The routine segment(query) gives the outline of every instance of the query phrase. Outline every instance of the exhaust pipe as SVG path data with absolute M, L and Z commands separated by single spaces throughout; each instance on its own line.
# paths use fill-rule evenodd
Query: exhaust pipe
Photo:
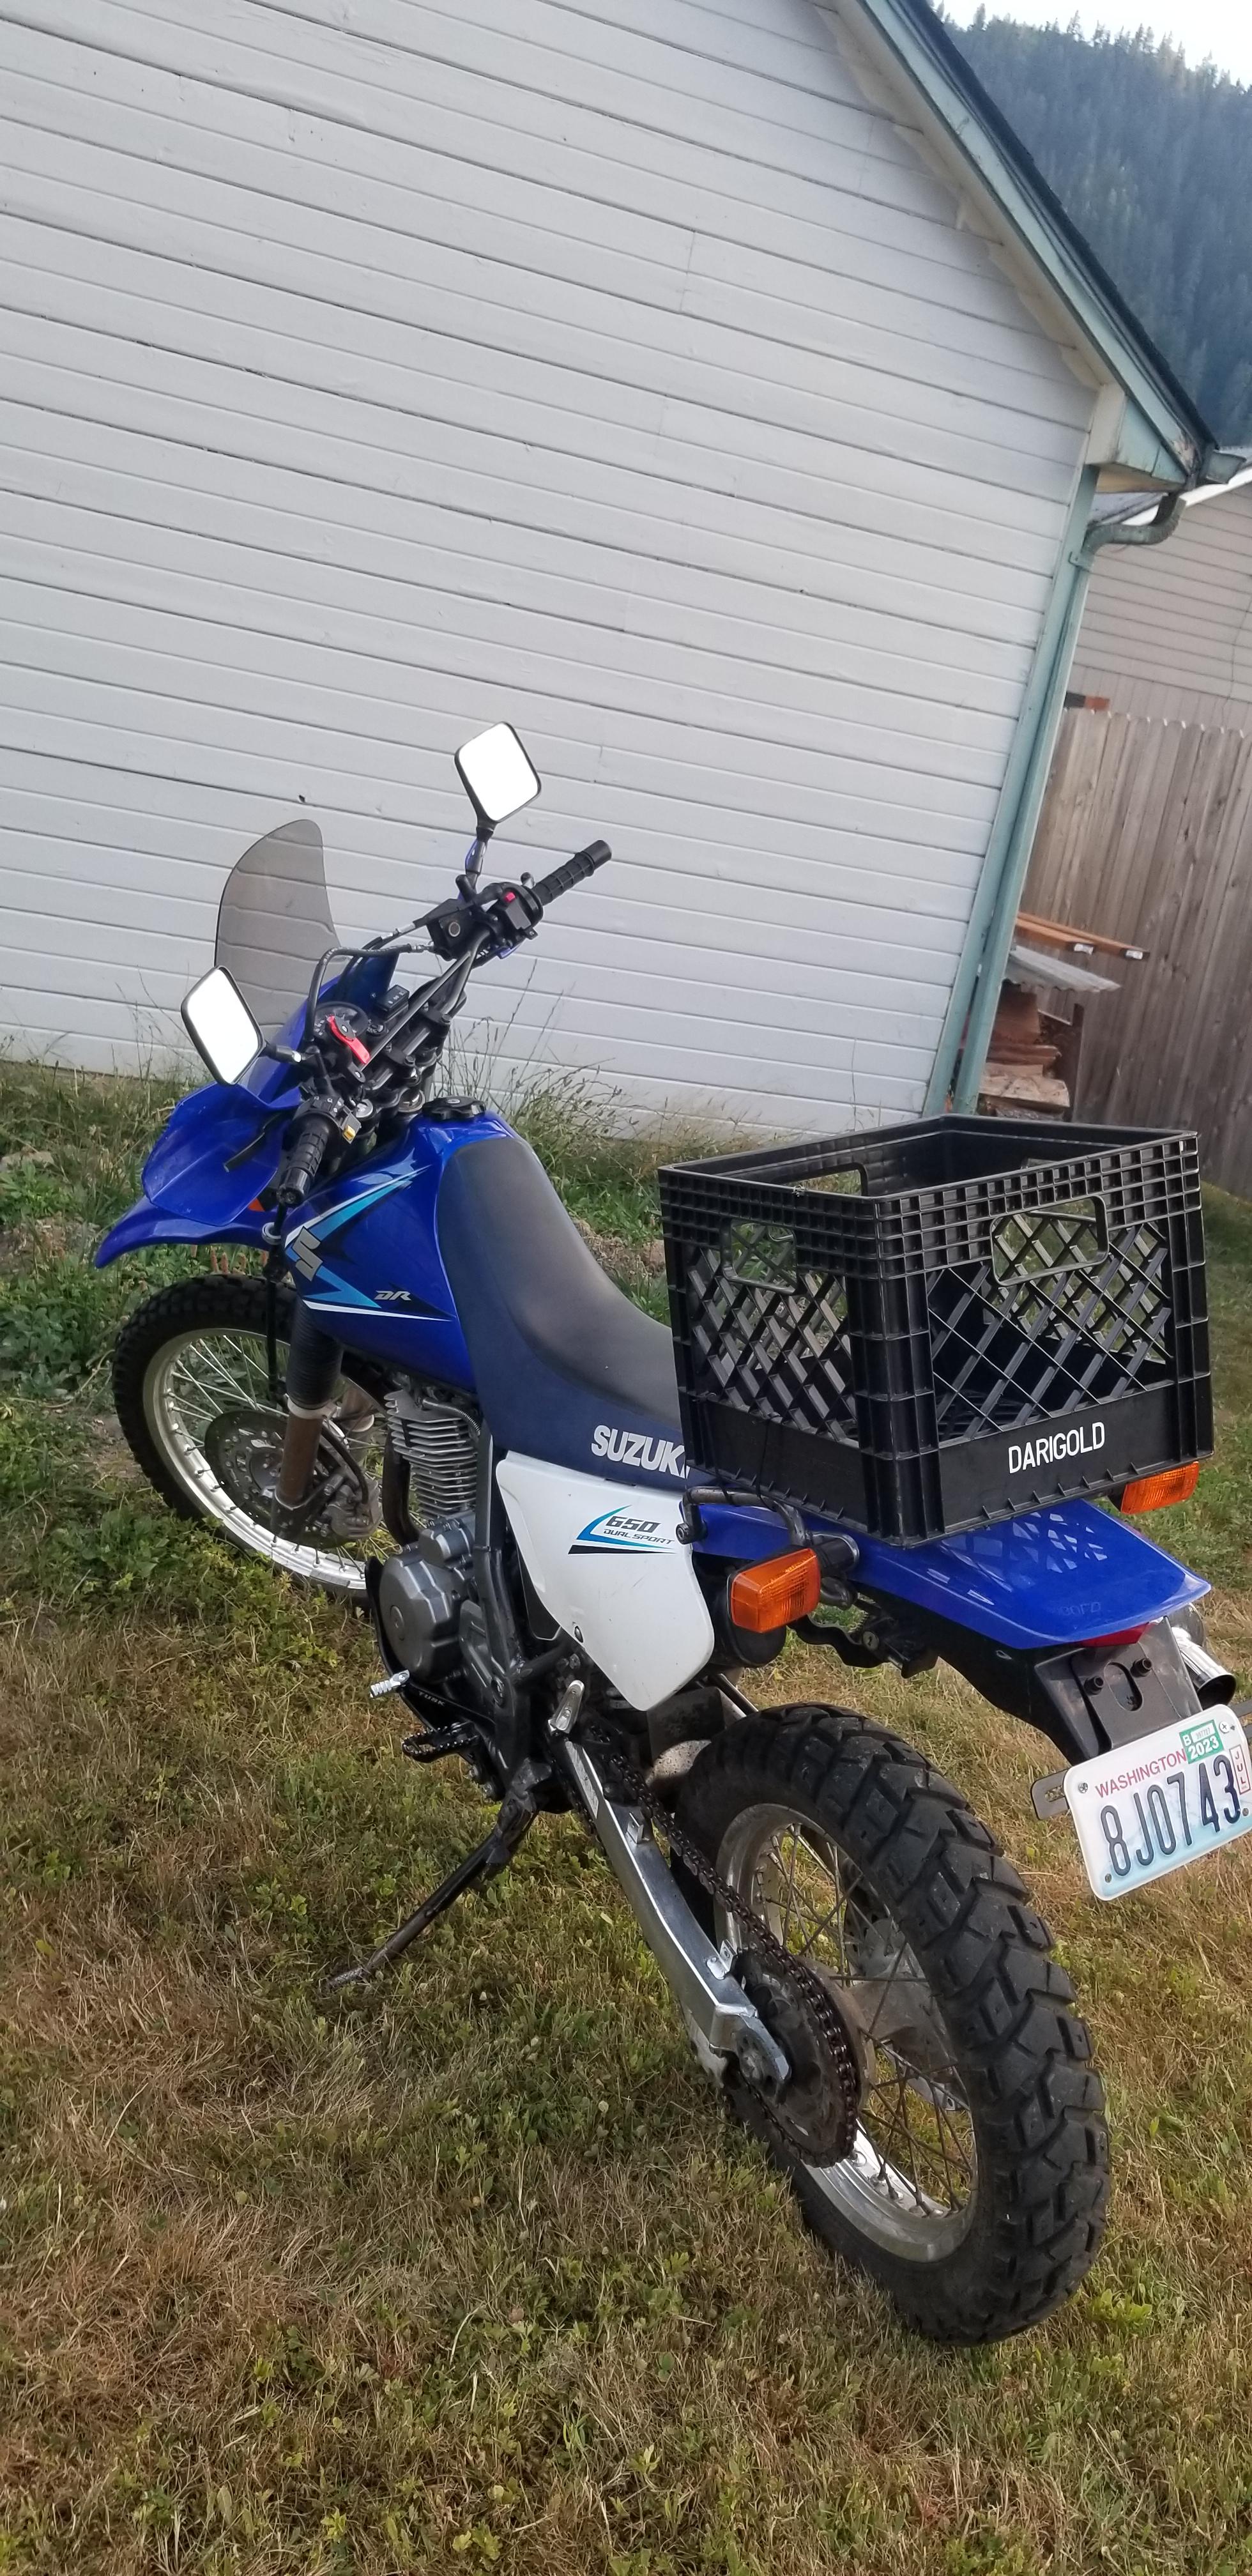
M 1171 1633 L 1189 1677 L 1196 1691 L 1202 1709 L 1233 1706 L 1237 1687 L 1235 1676 L 1225 1669 L 1185 1627 L 1171 1623 Z

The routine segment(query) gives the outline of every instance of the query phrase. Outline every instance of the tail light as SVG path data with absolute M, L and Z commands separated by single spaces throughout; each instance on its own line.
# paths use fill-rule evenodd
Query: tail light
M 1119 1506 L 1124 1513 L 1143 1513 L 1185 1501 L 1195 1492 L 1200 1470 L 1196 1462 L 1155 1475 L 1134 1480 L 1125 1487 L 1120 1497 Z
M 728 1598 L 729 1617 L 736 1628 L 752 1634 L 769 1634 L 816 1610 L 820 1599 L 822 1574 L 817 1556 L 810 1548 L 791 1552 L 740 1570 L 731 1581 Z

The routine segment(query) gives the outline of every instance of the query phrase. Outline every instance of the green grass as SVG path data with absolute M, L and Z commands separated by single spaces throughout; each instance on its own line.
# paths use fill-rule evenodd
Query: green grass
M 0 2569 L 301 2576 L 498 2567 L 536 2576 L 1086 2576 L 1251 2576 L 1252 1976 L 1247 1859 L 1239 1853 L 1110 1911 L 1089 1900 L 1066 1829 L 1035 1822 L 1028 1784 L 1055 1756 L 948 1678 L 849 1677 L 796 1650 L 769 1679 L 771 1697 L 854 1696 L 925 1744 L 968 1790 L 1031 1877 L 1095 2023 L 1110 2087 L 1118 2186 L 1108 2250 L 1080 2299 L 1037 2334 L 985 2354 L 936 2353 L 903 2335 L 874 2291 L 812 2246 L 758 2151 L 723 2123 L 604 1868 L 570 1819 L 541 1824 L 504 1880 L 459 1910 L 372 2001 L 336 2016 L 319 2007 L 318 1974 L 371 1939 L 482 1830 L 483 1806 L 460 1777 L 415 1774 L 397 1757 L 395 1716 L 366 1698 L 375 1659 L 354 1616 L 286 1589 L 151 1504 L 109 1429 L 105 1348 L 141 1279 L 87 1268 L 89 1240 L 129 1194 L 160 1092 L 7 1070 L 0 1081 L 0 1618 L 7 1675 L 0 1711 Z M 1214 1640 L 1246 1677 L 1252 1665 L 1252 1210 L 1214 1196 L 1209 1218 L 1220 1367 L 1221 1451 L 1194 1504 L 1154 1526 L 1218 1581 Z M 579 1214 L 629 1248 L 655 1230 L 648 1144 L 606 1145 L 555 1097 L 534 1108 L 534 1138 Z

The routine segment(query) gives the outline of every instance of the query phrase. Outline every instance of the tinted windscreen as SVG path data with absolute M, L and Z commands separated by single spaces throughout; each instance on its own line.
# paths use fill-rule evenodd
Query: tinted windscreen
M 304 1000 L 315 963 L 338 940 L 327 900 L 322 837 L 311 819 L 301 817 L 266 835 L 247 850 L 233 868 L 220 901 L 214 959 L 231 973 L 267 1039 L 274 1037 Z

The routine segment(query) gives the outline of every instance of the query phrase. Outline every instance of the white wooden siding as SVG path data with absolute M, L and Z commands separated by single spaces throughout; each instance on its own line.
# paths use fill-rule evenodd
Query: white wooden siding
M 1252 485 L 1186 507 L 1180 527 L 1159 547 L 1140 550 L 1108 548 L 1100 554 L 1090 583 L 1071 686 L 1088 694 L 1108 696 L 1116 711 L 1247 729 L 1252 722 Z
M 220 885 L 241 848 L 303 803 L 323 827 L 339 916 L 364 933 L 446 892 L 467 831 L 449 753 L 478 726 L 508 714 L 533 750 L 545 793 L 499 848 L 538 872 L 599 831 L 618 857 L 521 958 L 486 975 L 469 1044 L 516 1069 L 563 1062 L 606 1077 L 631 1105 L 778 1129 L 916 1110 L 924 1091 L 1088 429 L 1093 401 L 891 120 L 866 101 L 810 0 L 353 1 L 193 0 L 0 0 L 0 1027 L 22 1048 L 93 1066 L 129 1065 L 178 1042 L 177 1000 L 207 959 Z

